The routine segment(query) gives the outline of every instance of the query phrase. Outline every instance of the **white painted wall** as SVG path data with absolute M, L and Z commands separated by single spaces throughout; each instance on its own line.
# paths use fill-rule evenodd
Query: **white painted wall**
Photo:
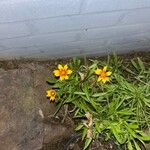
M 32 58 L 51 58 L 55 56 L 68 56 L 86 54 L 106 53 L 111 50 L 116 50 L 120 52 L 125 52 L 129 50 L 150 49 L 150 0 L 0 0 L 0 59 L 25 57 Z

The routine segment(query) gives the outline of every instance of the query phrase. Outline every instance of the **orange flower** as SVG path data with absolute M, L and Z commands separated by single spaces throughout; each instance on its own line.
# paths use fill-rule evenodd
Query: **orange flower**
M 47 90 L 46 93 L 47 93 L 46 97 L 47 97 L 51 100 L 49 101 L 54 101 L 56 96 L 56 91 L 51 89 L 52 90 Z
M 96 74 L 99 76 L 97 81 L 100 82 L 98 81 L 102 81 L 104 83 L 110 80 L 110 77 L 109 76 L 113 73 L 109 71 L 107 73 L 107 66 L 104 66 L 103 69 L 98 69 L 95 71 L 95 75 Z
M 58 70 L 54 70 L 53 72 L 56 77 L 60 77 L 61 82 L 63 80 L 67 80 L 69 78 L 68 74 L 69 76 L 72 72 L 72 70 L 68 69 L 68 66 L 66 65 L 63 66 L 59 64 L 58 66 Z

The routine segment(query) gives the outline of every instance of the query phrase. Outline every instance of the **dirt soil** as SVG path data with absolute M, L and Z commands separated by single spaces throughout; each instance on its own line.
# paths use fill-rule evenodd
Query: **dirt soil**
M 71 58 L 66 58 L 64 59 L 48 60 L 44 61 L 28 60 L 18 60 L 0 61 L 0 90 L 1 88 L 0 97 L 0 145 L 3 150 L 13 150 L 11 149 L 20 150 L 64 150 L 64 146 L 71 138 L 74 134 L 74 122 L 69 115 L 66 117 L 64 122 L 62 122 L 64 115 L 64 109 L 62 109 L 56 118 L 50 117 L 56 110 L 56 103 L 50 103 L 48 99 L 47 100 L 45 96 L 45 92 L 49 87 L 46 82 L 47 77 L 51 76 L 53 71 L 58 64 L 65 64 L 70 62 Z M 146 63 L 150 64 L 150 52 L 140 52 L 134 53 L 121 55 L 125 62 L 126 62 L 133 58 L 139 57 Z M 114 142 L 110 141 L 107 142 L 100 138 L 100 145 L 97 146 L 102 147 L 94 150 L 117 150 Z M 97 56 L 93 59 L 104 59 L 107 57 L 97 57 Z M 74 150 L 83 150 L 78 145 Z M 94 146 L 96 147 L 99 142 L 95 142 Z M 94 148 L 89 148 L 92 150 Z M 7 144 L 9 141 L 9 145 Z M 150 148 L 146 149 L 149 150 Z

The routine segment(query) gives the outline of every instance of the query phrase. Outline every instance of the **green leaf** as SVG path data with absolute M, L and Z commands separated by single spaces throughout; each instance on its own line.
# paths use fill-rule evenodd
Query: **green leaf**
M 146 149 L 144 141 L 138 138 L 138 140 L 142 143 L 145 148 Z
M 134 115 L 133 109 L 130 109 L 126 108 L 124 109 L 123 109 L 119 111 L 117 111 L 117 114 L 124 115 Z
M 64 101 L 64 100 L 60 102 L 57 108 L 57 109 L 53 115 L 54 116 L 56 116 L 59 111 L 63 105 Z
M 96 62 L 90 66 L 89 65 L 89 69 L 96 69 L 97 65 L 97 62 Z
M 97 109 L 101 107 L 98 105 L 97 106 L 97 102 L 96 104 L 93 98 L 92 100 L 91 98 L 90 103 L 95 110 L 99 110 Z
M 85 128 L 84 129 L 82 135 L 82 140 L 84 140 L 84 138 L 85 138 L 87 134 L 87 130 L 89 129 Z
M 77 126 L 78 127 L 74 129 L 77 131 L 82 129 L 84 125 L 82 124 L 81 124 Z
M 126 86 L 126 90 L 127 89 L 134 93 L 135 92 L 135 88 L 133 84 L 127 82 L 127 81 L 123 81 L 125 82 L 121 84 L 124 84 Z
M 53 87 L 54 88 L 58 88 L 62 87 L 62 84 L 59 82 L 58 82 L 54 84 Z
M 78 114 L 80 110 L 77 106 L 78 105 L 73 104 L 75 105 L 75 108 L 77 108 L 74 114 L 74 116 L 78 116 L 76 115 Z
M 144 141 L 150 141 L 150 135 L 148 135 L 141 131 L 137 132 L 141 135 L 139 138 Z
M 73 103 L 74 100 L 76 100 L 76 97 L 72 98 L 69 96 L 65 101 L 65 103 Z
M 134 123 L 130 123 L 129 122 L 128 127 L 132 129 L 137 129 L 138 128 L 138 124 Z
M 88 140 L 87 138 L 85 142 L 84 149 L 82 150 L 86 150 L 89 146 L 92 141 L 92 138 L 88 138 Z
M 117 123 L 113 123 L 115 124 L 111 124 L 110 127 L 115 137 L 120 144 L 122 144 L 126 141 L 125 134 L 124 132 L 123 134 L 123 132 L 119 126 L 119 124 Z M 116 127 L 117 127 L 117 128 L 116 129 Z
M 131 60 L 132 65 L 133 65 L 138 72 L 139 69 L 137 65 L 134 60 Z
M 137 138 L 137 135 L 136 135 L 134 130 L 133 130 L 129 127 L 127 127 L 129 133 L 132 137 Z
M 74 94 L 79 95 L 87 95 L 83 92 L 74 92 Z
M 95 127 L 99 134 L 100 132 L 101 134 L 101 130 L 100 123 L 99 122 L 95 122 Z
M 57 81 L 57 80 L 52 78 L 48 78 L 47 81 L 47 82 L 51 84 L 55 84 Z
M 79 100 L 80 101 L 75 101 L 74 104 L 79 108 L 83 110 L 84 110 L 84 112 L 88 111 L 89 110 L 89 106 L 88 108 L 85 102 L 86 101 Z
M 85 83 L 83 87 L 83 91 L 86 95 L 86 98 L 90 101 L 89 91 L 87 83 L 86 85 Z
M 104 93 L 97 93 L 92 95 L 92 97 L 99 97 L 104 96 L 108 93 L 106 92 L 102 92 Z
M 143 100 L 146 106 L 147 105 L 149 108 L 150 106 L 150 100 L 145 98 L 143 98 Z
M 116 110 L 121 106 L 125 99 L 123 98 L 116 107 Z
M 74 66 L 75 65 L 79 66 L 81 62 L 81 60 L 75 57 L 73 59 Z
M 136 150 L 141 150 L 141 149 L 137 143 L 136 144 L 135 140 L 133 140 Z
M 141 69 L 141 70 L 145 70 L 144 64 L 143 63 L 140 58 L 136 58 L 138 59 L 138 63 Z
M 128 150 L 134 150 L 132 145 L 130 141 L 129 140 L 127 144 Z

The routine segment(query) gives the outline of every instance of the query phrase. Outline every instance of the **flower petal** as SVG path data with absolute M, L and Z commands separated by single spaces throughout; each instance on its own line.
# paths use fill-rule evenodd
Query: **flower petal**
M 59 70 L 63 69 L 63 66 L 60 64 L 58 64 L 58 68 Z
M 104 70 L 106 73 L 107 67 L 108 66 L 104 66 L 103 68 L 103 72 Z
M 99 76 L 97 82 L 101 81 L 103 79 L 100 77 Z
M 109 77 L 106 77 L 102 79 L 102 82 L 105 83 L 110 80 Z
M 61 81 L 64 80 L 64 76 L 60 76 L 60 79 Z
M 64 70 L 67 70 L 68 69 L 68 65 L 67 64 L 64 66 Z
M 50 97 L 51 95 L 51 94 L 50 90 L 47 90 L 46 93 L 46 97 Z
M 51 96 L 50 99 L 50 101 L 54 101 L 55 100 L 55 96 Z
M 105 75 L 109 76 L 113 73 L 109 71 L 105 73 L 107 74 Z
M 65 76 L 64 79 L 67 80 L 70 78 L 67 76 Z
M 67 70 L 67 74 L 72 74 L 72 70 Z
M 95 69 L 95 74 L 100 75 L 102 71 L 101 69 L 97 69 L 96 71 Z
M 54 70 L 53 72 L 56 77 L 60 76 L 60 71 L 58 70 Z

